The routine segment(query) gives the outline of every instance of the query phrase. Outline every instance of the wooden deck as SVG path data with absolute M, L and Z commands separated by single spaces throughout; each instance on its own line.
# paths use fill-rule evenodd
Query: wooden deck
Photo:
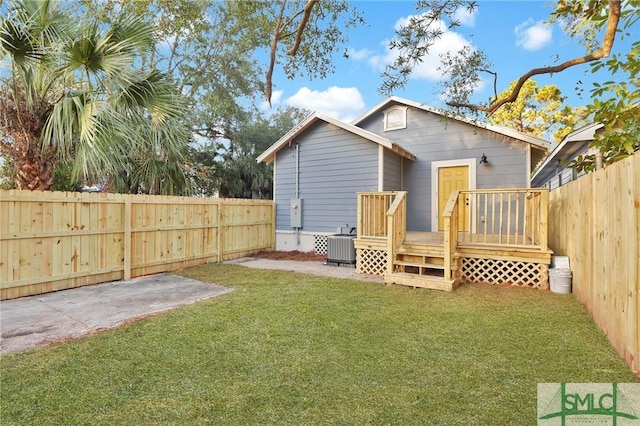
M 444 243 L 444 232 L 431 232 L 411 231 L 407 231 L 405 239 L 405 243 L 410 244 L 430 245 L 437 246 L 442 246 Z
M 497 234 L 484 234 L 464 232 L 459 231 L 457 240 L 459 248 L 463 248 L 491 246 L 494 251 L 497 246 L 503 245 L 511 251 L 516 251 L 520 248 L 530 252 L 539 252 L 539 249 L 531 249 L 532 245 L 528 239 L 529 244 L 524 243 L 521 238 L 513 235 L 509 236 Z M 444 232 L 435 232 L 407 231 L 404 242 L 406 244 L 441 246 L 444 244 Z
M 542 190 L 516 189 L 488 192 L 469 191 L 452 193 L 444 213 L 445 231 L 437 232 L 410 231 L 406 229 L 406 193 L 375 193 L 371 200 L 359 200 L 359 217 L 358 236 L 355 241 L 358 272 L 383 275 L 388 283 L 452 291 L 463 282 L 508 283 L 514 285 L 541 288 L 548 288 L 548 268 L 552 253 L 546 245 L 546 214 L 548 194 Z M 471 223 L 472 218 L 457 216 L 465 210 L 458 205 L 474 202 L 483 213 L 482 222 Z M 459 230 L 466 223 L 465 228 L 476 230 L 472 232 Z M 384 218 L 380 216 L 380 210 L 387 211 Z M 497 199 L 500 204 L 492 205 Z M 473 219 L 479 219 L 477 213 Z

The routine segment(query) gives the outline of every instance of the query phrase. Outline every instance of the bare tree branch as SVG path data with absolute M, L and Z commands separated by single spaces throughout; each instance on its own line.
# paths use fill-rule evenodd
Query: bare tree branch
M 496 99 L 487 106 L 473 104 L 454 102 L 447 102 L 447 105 L 454 107 L 462 107 L 482 111 L 490 115 L 506 104 L 516 100 L 522 87 L 527 80 L 536 75 L 557 73 L 574 66 L 583 64 L 607 57 L 610 53 L 614 43 L 621 13 L 621 0 L 608 0 L 609 10 L 605 32 L 603 38 L 602 44 L 599 49 L 590 54 L 569 60 L 559 65 L 532 69 L 520 77 L 509 96 L 500 99 Z
M 273 36 L 271 43 L 270 52 L 270 61 L 266 76 L 265 87 L 265 93 L 266 99 L 271 107 L 272 85 L 272 81 L 273 73 L 276 61 L 277 44 L 279 40 L 282 29 L 281 25 L 285 10 L 286 6 L 286 0 L 283 0 L 282 2 L 280 11 L 277 19 Z
M 489 74 L 493 75 L 493 85 L 494 95 L 494 99 L 495 101 L 498 97 L 497 86 L 497 80 L 498 76 L 497 72 L 492 71 L 488 69 L 480 68 L 479 71 L 485 72 Z
M 278 42 L 295 34 L 295 38 L 293 46 L 286 53 L 291 56 L 296 55 L 300 46 L 304 32 L 308 23 L 314 6 L 319 3 L 319 0 L 307 0 L 304 8 L 292 15 L 290 19 L 283 23 L 284 14 L 286 7 L 287 0 L 282 0 L 281 9 L 277 19 L 270 48 L 270 60 L 266 76 L 265 89 L 266 99 L 271 106 L 272 86 L 272 78 L 275 65 Z M 295 32 L 282 33 L 299 15 L 303 15 Z
M 298 26 L 298 27 L 294 44 L 287 53 L 292 56 L 295 56 L 299 48 L 302 38 L 304 30 L 305 29 L 310 17 L 312 9 L 319 0 L 308 0 L 303 9 L 304 14 Z

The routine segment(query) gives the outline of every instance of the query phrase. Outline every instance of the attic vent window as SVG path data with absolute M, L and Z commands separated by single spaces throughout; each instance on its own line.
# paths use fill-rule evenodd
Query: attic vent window
M 384 131 L 386 131 L 406 128 L 407 107 L 394 107 L 384 112 Z

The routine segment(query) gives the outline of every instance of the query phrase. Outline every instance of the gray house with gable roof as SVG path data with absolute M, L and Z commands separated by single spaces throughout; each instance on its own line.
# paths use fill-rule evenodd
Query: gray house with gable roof
M 531 177 L 531 187 L 546 187 L 553 190 L 572 181 L 585 174 L 585 172 L 579 172 L 568 166 L 568 163 L 581 155 L 595 154 L 599 151 L 595 148 L 590 148 L 590 145 L 594 139 L 598 131 L 604 127 L 601 123 L 592 123 L 575 130 L 566 136 L 553 150 L 544 161 L 540 164 Z
M 345 123 L 319 113 L 313 113 L 285 135 L 257 158 L 259 162 L 272 163 L 274 167 L 274 199 L 276 206 L 276 250 L 323 251 L 328 235 L 353 232 L 357 222 L 357 192 L 407 191 L 407 228 L 416 231 L 437 231 L 442 229 L 442 212 L 449 194 L 453 189 L 528 188 L 533 167 L 541 161 L 550 147 L 548 141 L 510 129 L 458 117 L 450 117 L 441 111 L 419 103 L 396 97 L 389 97 L 352 122 Z

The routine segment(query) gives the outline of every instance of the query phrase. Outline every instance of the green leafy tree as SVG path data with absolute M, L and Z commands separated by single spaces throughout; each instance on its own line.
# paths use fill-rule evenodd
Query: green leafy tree
M 240 124 L 230 140 L 230 148 L 223 157 L 220 169 L 219 180 L 220 184 L 219 188 L 221 196 L 247 198 L 272 198 L 273 192 L 273 166 L 262 163 L 257 163 L 256 158 L 308 115 L 309 111 L 292 107 L 287 107 L 278 110 L 269 120 L 263 118 L 253 119 L 249 122 Z
M 506 104 L 488 118 L 492 123 L 512 128 L 525 133 L 540 137 L 547 137 L 551 134 L 556 143 L 560 141 L 579 126 L 585 124 L 584 119 L 587 111 L 583 108 L 574 109 L 564 103 L 564 99 L 559 88 L 554 85 L 538 86 L 535 80 L 528 80 L 523 86 L 516 101 Z M 504 96 L 512 90 L 515 83 L 514 81 L 509 88 L 498 96 Z
M 607 67 L 612 74 L 619 73 L 627 76 L 618 82 L 608 81 L 601 84 L 597 84 L 592 93 L 594 97 L 593 101 L 587 108 L 592 117 L 594 122 L 605 124 L 604 128 L 597 133 L 593 145 L 601 152 L 603 164 L 610 164 L 625 158 L 640 151 L 640 41 L 635 41 L 632 46 L 632 50 L 624 57 L 615 56 L 608 60 L 595 63 L 593 68 Z M 587 155 L 585 158 L 586 164 L 598 165 L 594 155 Z M 589 171 L 595 168 L 578 164 L 579 168 Z
M 219 194 L 219 186 L 216 178 L 216 174 L 221 160 L 220 155 L 220 148 L 218 143 L 210 141 L 203 141 L 198 144 L 189 146 L 188 163 L 189 172 L 194 190 L 194 194 L 198 196 L 207 196 L 212 197 Z
M 634 40 L 627 54 L 610 56 L 615 40 L 637 36 L 640 14 L 640 0 L 634 0 L 614 0 L 561 0 L 555 3 L 549 22 L 559 22 L 570 36 L 577 38 L 585 47 L 586 53 L 582 56 L 567 59 L 557 65 L 540 67 L 524 72 L 511 88 L 501 94 L 497 94 L 497 73 L 491 70 L 491 65 L 486 55 L 482 51 L 467 49 L 449 57 L 451 69 L 444 86 L 444 92 L 448 99 L 447 103 L 451 108 L 484 113 L 489 117 L 508 104 L 515 102 L 527 81 L 537 75 L 559 73 L 571 67 L 591 64 L 593 72 L 604 67 L 618 79 L 597 84 L 592 91 L 592 104 L 587 107 L 591 120 L 604 124 L 605 130 L 599 134 L 593 144 L 602 152 L 606 164 L 632 154 L 640 149 L 639 136 L 640 121 L 639 104 L 640 41 Z M 401 53 L 398 59 L 386 69 L 381 89 L 382 93 L 390 93 L 406 84 L 415 66 L 420 63 L 435 41 L 443 35 L 442 29 L 435 23 L 443 19 L 451 28 L 460 24 L 455 18 L 455 13 L 461 8 L 472 10 L 479 6 L 474 0 L 417 0 L 418 14 L 398 31 L 391 47 Z M 474 83 L 481 79 L 480 75 L 488 72 L 494 77 L 494 96 L 486 103 L 473 103 L 470 99 L 475 89 Z
M 52 1 L 23 0 L 7 3 L 0 26 L 0 54 L 10 59 L 10 75 L 1 81 L 0 106 L 3 122 L 0 131 L 0 153 L 11 161 L 15 168 L 17 188 L 49 190 L 54 182 L 54 171 L 57 165 L 64 164 L 71 168 L 70 179 L 106 180 L 111 190 L 122 192 L 181 193 L 188 191 L 188 179 L 184 169 L 184 157 L 189 135 L 181 120 L 185 104 L 174 84 L 155 68 L 143 66 L 142 60 L 155 46 L 153 28 L 137 16 L 121 14 L 106 27 L 93 20 L 81 22 L 60 4 Z
M 17 172 L 14 165 L 10 158 L 2 158 L 0 161 L 0 189 L 9 190 L 16 189 Z
M 347 40 L 347 29 L 364 22 L 360 12 L 348 0 L 265 0 L 243 1 L 191 0 L 138 0 L 134 2 L 119 0 L 84 0 L 90 15 L 107 22 L 112 20 L 113 16 L 124 12 L 143 16 L 157 27 L 155 33 L 160 43 L 158 50 L 146 59 L 169 73 L 180 85 L 181 91 L 192 100 L 191 119 L 192 131 L 200 137 L 212 140 L 221 136 L 226 138 L 224 125 L 251 108 L 256 99 L 266 97 L 270 102 L 275 69 L 279 66 L 288 79 L 304 75 L 312 78 L 325 76 L 334 70 L 334 54 L 342 49 Z
M 271 175 L 264 172 L 264 166 L 254 164 L 254 148 L 244 144 L 246 134 L 261 126 L 265 133 L 255 132 L 257 138 L 270 134 L 269 126 L 277 125 L 257 116 L 255 104 L 266 97 L 270 101 L 275 71 L 280 69 L 288 79 L 299 76 L 322 77 L 333 71 L 333 55 L 344 47 L 348 28 L 363 22 L 360 13 L 347 0 L 267 0 L 245 1 L 183 0 L 139 0 L 134 2 L 119 0 L 83 0 L 89 16 L 106 23 L 123 13 L 144 16 L 147 21 L 154 23 L 159 48 L 142 59 L 164 70 L 174 78 L 180 89 L 190 100 L 188 115 L 189 128 L 197 141 L 190 146 L 190 176 L 198 194 L 248 197 L 253 196 L 268 197 Z
M 347 30 L 352 27 L 366 24 L 362 14 L 347 0 L 263 0 L 248 2 L 228 2 L 231 10 L 238 10 L 241 18 L 238 22 L 244 26 L 251 21 L 257 24 L 251 27 L 259 41 L 267 34 L 269 41 L 269 60 L 265 80 L 265 96 L 267 101 L 271 103 L 273 70 L 280 62 L 287 77 L 292 79 L 304 74 L 312 78 L 323 77 L 334 71 L 333 59 L 334 54 L 340 51 L 341 47 L 347 40 Z
M 49 190 L 58 191 L 63 191 L 78 192 L 82 191 L 84 184 L 79 180 L 75 178 L 74 179 L 72 167 L 68 162 L 61 162 L 54 165 L 52 184 Z M 10 190 L 13 189 L 17 189 L 17 171 L 11 159 L 2 158 L 4 159 L 0 165 L 0 189 Z
M 153 23 L 157 48 L 149 51 L 142 59 L 145 63 L 162 70 L 172 77 L 178 86 L 178 90 L 188 98 L 190 106 L 186 114 L 187 123 L 192 134 L 199 138 L 213 140 L 225 134 L 224 123 L 250 105 L 256 93 L 262 93 L 264 86 L 259 78 L 261 70 L 253 55 L 258 41 L 234 32 L 233 20 L 226 12 L 225 3 L 211 0 L 142 0 L 132 1 L 110 0 L 101 1 L 84 0 L 87 10 L 86 15 L 107 23 L 123 13 L 143 17 L 145 21 Z
M 254 114 L 245 114 L 242 119 L 233 124 L 229 133 L 229 138 L 216 144 L 208 144 L 204 147 L 192 153 L 192 170 L 198 193 L 205 195 L 213 195 L 217 194 L 222 197 L 239 198 L 256 198 L 271 199 L 273 192 L 273 173 L 271 165 L 256 162 L 256 158 L 309 114 L 306 110 L 290 107 L 279 109 L 269 118 Z

